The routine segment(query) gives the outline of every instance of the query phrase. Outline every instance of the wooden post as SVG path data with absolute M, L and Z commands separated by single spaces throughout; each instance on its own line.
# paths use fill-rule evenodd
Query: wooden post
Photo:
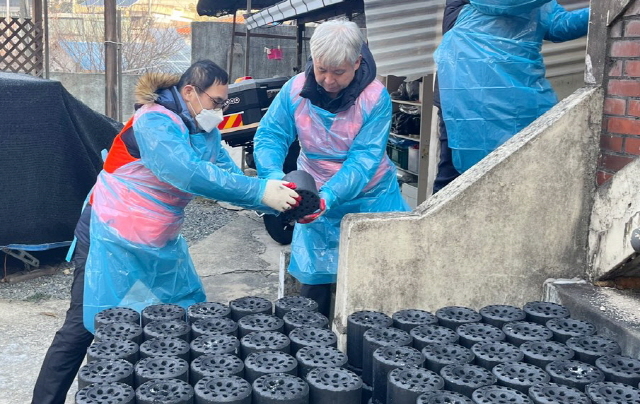
M 43 0 L 33 0 L 33 13 L 32 17 L 38 34 L 35 36 L 34 41 L 30 45 L 34 50 L 36 63 L 35 64 L 35 69 L 31 72 L 38 77 L 43 77 L 44 57 L 43 47 L 44 43 L 43 16 Z M 7 9 L 7 21 L 10 21 L 9 9 Z
M 122 73 L 122 13 L 120 9 L 117 12 L 117 16 L 116 20 L 117 22 L 117 101 L 116 99 L 117 107 L 117 120 L 123 123 L 123 114 L 122 116 L 123 108 L 122 104 L 123 96 Z
M 113 119 L 117 119 L 118 111 L 117 107 L 118 103 L 116 90 L 117 86 L 117 45 L 116 0 L 104 0 L 105 38 L 105 114 Z
M 432 193 L 437 161 L 437 155 L 433 156 L 432 144 L 437 138 L 434 139 L 432 122 L 433 118 L 432 108 L 433 102 L 433 92 L 434 74 L 430 74 L 423 77 L 420 94 L 421 111 L 420 130 L 418 186 L 417 193 L 417 204 L 419 205 L 427 199 Z
M 245 45 L 245 61 L 244 76 L 249 76 L 249 66 L 250 44 L 250 31 L 247 24 L 245 19 L 246 38 Z M 250 15 L 251 13 L 252 6 L 252 2 L 251 0 L 247 0 L 247 14 Z

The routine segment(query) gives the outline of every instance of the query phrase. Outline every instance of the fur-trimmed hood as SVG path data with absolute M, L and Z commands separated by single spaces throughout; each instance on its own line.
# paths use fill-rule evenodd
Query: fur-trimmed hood
M 180 76 L 166 73 L 149 73 L 144 75 L 139 79 L 135 89 L 136 110 L 144 105 L 159 104 L 180 117 L 191 134 L 201 132 L 194 119 L 192 118 L 182 97 L 178 91 L 176 86 L 179 82 Z
M 158 99 L 160 90 L 170 88 L 178 84 L 180 76 L 167 73 L 147 73 L 138 80 L 135 90 L 135 95 L 136 103 L 145 105 L 155 103 Z

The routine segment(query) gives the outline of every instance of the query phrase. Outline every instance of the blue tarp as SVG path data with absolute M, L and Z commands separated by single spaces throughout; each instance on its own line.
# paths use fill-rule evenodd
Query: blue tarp
M 0 246 L 0 248 L 5 248 L 13 250 L 32 251 L 43 251 L 55 248 L 67 247 L 71 245 L 71 240 L 66 242 L 47 243 L 38 245 L 20 244 L 11 244 L 4 246 Z

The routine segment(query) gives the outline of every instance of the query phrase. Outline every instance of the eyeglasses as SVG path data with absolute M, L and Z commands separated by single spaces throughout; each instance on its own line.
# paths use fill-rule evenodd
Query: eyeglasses
M 193 86 L 196 88 L 202 93 L 206 95 L 211 101 L 214 107 L 213 110 L 217 110 L 215 111 L 222 110 L 226 110 L 229 106 L 230 102 L 229 98 L 223 101 L 218 101 L 205 92 L 204 90 L 197 86 Z

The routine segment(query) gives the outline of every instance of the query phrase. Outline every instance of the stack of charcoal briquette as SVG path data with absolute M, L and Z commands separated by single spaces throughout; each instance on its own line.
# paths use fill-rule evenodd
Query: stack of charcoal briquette
M 588 322 L 572 318 L 564 306 L 547 302 L 529 302 L 522 309 L 505 305 L 489 305 L 477 311 L 465 307 L 447 306 L 432 313 L 414 309 L 401 310 L 390 316 L 376 311 L 358 311 L 347 317 L 347 353 L 337 350 L 337 337 L 328 327 L 328 319 L 318 312 L 315 301 L 301 296 L 279 298 L 275 303 L 261 297 L 245 297 L 231 301 L 229 305 L 213 302 L 199 303 L 185 309 L 177 305 L 165 304 L 149 306 L 140 313 L 127 308 L 113 308 L 97 313 L 95 340 L 87 352 L 88 363 L 79 371 L 76 404 L 361 404 L 565 404 L 640 404 L 640 359 L 621 355 L 621 347 L 613 340 L 596 335 L 596 327 Z

